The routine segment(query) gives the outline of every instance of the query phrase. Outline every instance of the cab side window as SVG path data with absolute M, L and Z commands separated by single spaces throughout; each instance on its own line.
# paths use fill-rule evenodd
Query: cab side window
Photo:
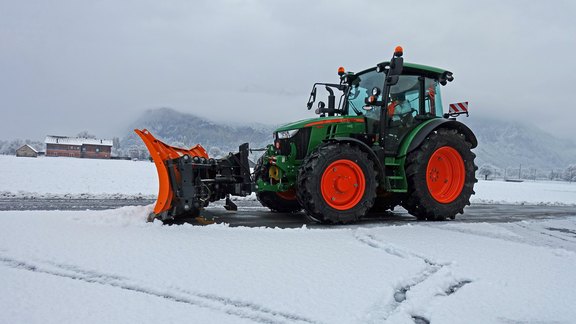
M 429 78 L 425 78 L 424 85 L 425 104 L 424 111 L 425 114 L 429 114 L 435 116 L 442 117 L 443 113 L 440 92 L 440 88 L 439 90 L 440 85 L 438 81 Z
M 420 82 L 418 76 L 406 75 L 401 75 L 397 84 L 392 86 L 390 89 L 390 101 L 388 116 L 394 121 L 402 119 L 406 121 L 410 117 L 415 117 L 420 109 Z

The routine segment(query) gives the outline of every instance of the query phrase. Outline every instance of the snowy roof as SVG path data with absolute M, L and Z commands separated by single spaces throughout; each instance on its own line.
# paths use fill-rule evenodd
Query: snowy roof
M 112 140 L 102 139 L 97 139 L 85 138 L 73 137 L 59 136 L 47 135 L 45 141 L 46 144 L 54 144 L 77 145 L 79 146 L 84 145 L 94 145 L 109 146 L 113 146 Z
M 20 149 L 27 146 L 29 148 L 35 152 L 36 153 L 38 153 L 38 151 L 33 147 L 28 144 L 26 144 L 22 146 L 18 149 Z

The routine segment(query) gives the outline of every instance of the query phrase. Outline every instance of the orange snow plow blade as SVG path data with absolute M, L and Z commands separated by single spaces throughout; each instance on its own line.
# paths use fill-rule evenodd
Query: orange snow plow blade
M 208 159 L 208 155 L 205 149 L 199 144 L 189 149 L 184 149 L 171 146 L 157 139 L 146 129 L 135 129 L 135 131 L 145 144 L 153 160 L 157 169 L 159 185 L 158 197 L 154 209 L 154 214 L 158 215 L 168 210 L 172 207 L 172 203 L 174 196 L 170 179 L 170 175 L 166 161 L 172 160 L 187 155 L 194 157 L 200 157 Z M 176 167 L 173 167 L 172 174 L 176 177 L 175 181 L 180 181 L 180 173 Z

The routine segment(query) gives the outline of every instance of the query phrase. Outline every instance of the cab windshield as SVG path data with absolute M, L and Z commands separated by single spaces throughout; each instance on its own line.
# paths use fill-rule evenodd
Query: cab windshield
M 440 85 L 438 81 L 427 77 L 420 83 L 420 77 L 416 75 L 401 75 L 397 84 L 390 88 L 390 93 L 391 97 L 389 102 L 392 102 L 395 97 L 401 97 L 406 99 L 406 106 L 410 104 L 410 112 L 414 117 L 418 114 L 428 114 L 440 117 L 443 115 L 440 93 Z M 349 108 L 348 110 L 350 114 L 367 113 L 363 108 L 365 105 L 365 99 L 370 96 L 374 87 L 382 88 L 384 81 L 384 73 L 379 73 L 374 69 L 361 74 L 358 74 L 352 85 L 349 93 L 347 97 Z M 368 115 L 374 115 L 374 118 L 379 118 L 378 109 L 372 109 L 372 111 L 368 111 Z M 420 96 L 424 93 L 424 107 L 420 107 Z M 376 100 L 382 101 L 381 94 Z
M 377 73 L 375 69 L 362 74 L 359 74 L 353 83 L 349 94 L 347 98 L 350 109 L 349 108 L 350 114 L 356 114 L 355 111 L 362 112 L 365 105 L 365 99 L 371 95 L 371 90 L 375 87 L 381 88 L 383 84 L 384 80 L 384 73 Z

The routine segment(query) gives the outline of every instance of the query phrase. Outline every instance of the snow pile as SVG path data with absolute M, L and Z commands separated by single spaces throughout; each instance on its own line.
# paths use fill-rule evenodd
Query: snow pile
M 572 323 L 576 315 L 572 302 L 576 297 L 576 277 L 572 274 L 576 263 L 576 221 L 572 218 L 553 220 L 495 224 L 422 223 L 401 226 L 349 227 L 281 229 L 229 227 L 225 225 L 195 226 L 165 226 L 143 222 L 150 207 L 126 207 L 117 210 L 73 212 L 0 212 L 0 322 L 13 323 L 112 322 L 277 323 L 413 323 L 418 320 L 436 323 Z

